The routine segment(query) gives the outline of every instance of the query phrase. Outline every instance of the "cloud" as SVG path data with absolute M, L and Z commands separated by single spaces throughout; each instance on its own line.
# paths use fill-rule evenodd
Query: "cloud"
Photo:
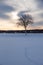
M 4 2 L 5 0 L 4 1 L 2 0 L 3 1 L 0 0 L 0 18 L 7 19 L 9 19 L 9 16 L 4 13 L 8 13 L 14 10 L 14 8 L 12 6 L 8 5 Z
M 19 17 L 25 13 L 30 12 L 27 10 L 26 12 L 25 10 L 23 11 L 18 12 L 18 15 Z
M 38 8 L 41 9 L 43 9 L 43 0 L 36 0 Z
M 41 16 L 42 17 L 43 17 L 43 13 L 39 15 Z
M 9 12 L 13 10 L 14 10 L 13 7 L 10 6 L 5 4 L 0 4 L 0 10 L 3 14 L 4 11 L 4 13 Z
M 38 21 L 40 22 L 36 22 L 35 21 L 34 26 L 39 26 L 43 25 L 43 21 Z
M 41 21 L 36 24 L 38 25 L 43 25 L 43 21 Z
M 18 15 L 18 17 L 23 14 L 26 13 L 28 13 L 32 15 L 35 22 L 37 22 L 38 25 L 40 23 L 41 24 L 40 22 L 42 21 L 43 23 L 43 0 L 0 0 L 0 18 L 9 19 L 9 16 L 4 13 L 8 13 L 17 11 L 18 13 L 17 17 Z M 39 22 L 39 23 L 38 23 L 38 22 Z
M 0 18 L 5 19 L 9 19 L 10 17 L 9 16 L 2 13 L 0 13 Z

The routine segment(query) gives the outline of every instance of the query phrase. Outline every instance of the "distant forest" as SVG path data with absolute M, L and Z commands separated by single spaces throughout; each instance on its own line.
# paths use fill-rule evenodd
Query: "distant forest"
M 25 30 L 0 30 L 0 33 L 25 33 Z M 38 30 L 40 29 L 37 29 L 33 30 L 26 30 L 26 33 L 43 33 L 43 29 Z

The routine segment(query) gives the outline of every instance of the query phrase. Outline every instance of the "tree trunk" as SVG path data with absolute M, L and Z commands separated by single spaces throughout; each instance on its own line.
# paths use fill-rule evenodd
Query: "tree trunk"
M 27 35 L 26 25 L 25 28 L 25 35 Z

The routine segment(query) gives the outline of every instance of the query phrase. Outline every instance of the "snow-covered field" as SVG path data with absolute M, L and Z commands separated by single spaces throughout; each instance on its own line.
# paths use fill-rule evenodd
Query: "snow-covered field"
M 8 34 L 2 33 L 4 34 L 0 34 L 0 65 L 43 65 L 43 34 L 26 34 L 28 35 L 22 34 Z

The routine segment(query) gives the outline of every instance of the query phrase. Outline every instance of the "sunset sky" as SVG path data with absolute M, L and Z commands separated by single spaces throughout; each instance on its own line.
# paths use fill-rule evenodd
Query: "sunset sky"
M 34 24 L 31 26 L 31 25 L 26 28 L 29 29 L 43 29 L 43 0 L 0 0 L 0 30 L 20 30 L 25 28 L 21 27 L 17 27 L 16 22 L 18 22 L 19 16 L 23 14 L 24 13 L 30 13 L 28 14 L 32 15 Z

